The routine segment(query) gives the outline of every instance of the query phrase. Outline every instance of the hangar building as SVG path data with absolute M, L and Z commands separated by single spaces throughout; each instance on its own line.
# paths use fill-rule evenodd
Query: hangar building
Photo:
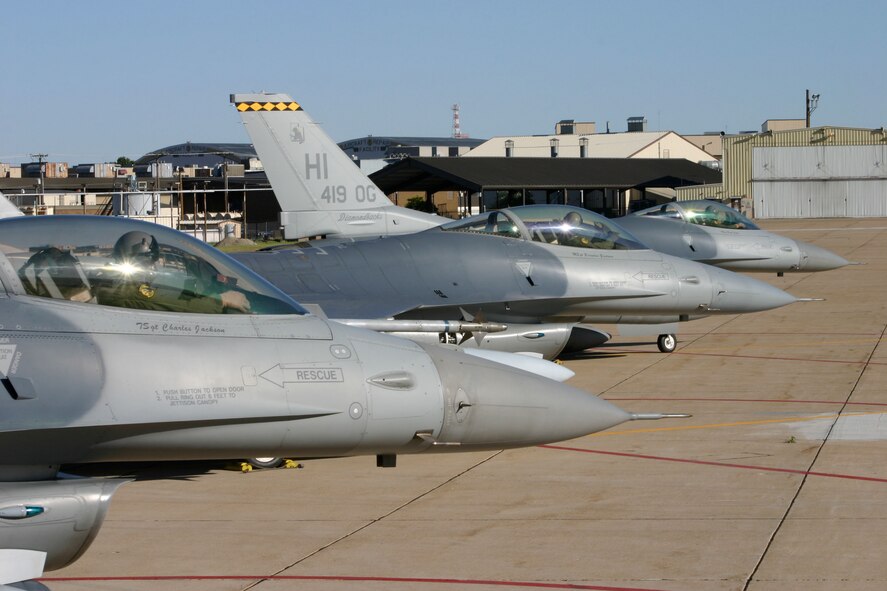
M 753 216 L 759 218 L 887 217 L 887 132 L 885 128 L 865 129 L 827 126 L 779 131 L 770 130 L 755 134 L 724 136 L 724 162 L 723 195 L 732 200 L 742 200 L 744 210 L 750 209 Z
M 420 158 L 404 159 L 371 175 L 371 179 L 387 194 L 403 191 L 423 192 L 428 196 L 436 193 L 451 192 L 460 194 L 459 211 L 487 210 L 519 205 L 540 204 L 565 204 L 583 207 L 610 216 L 623 215 L 634 206 L 648 207 L 647 200 L 660 197 L 653 191 L 672 190 L 676 187 L 716 182 L 722 178 L 720 172 L 684 159 L 570 158 L 468 158 Z

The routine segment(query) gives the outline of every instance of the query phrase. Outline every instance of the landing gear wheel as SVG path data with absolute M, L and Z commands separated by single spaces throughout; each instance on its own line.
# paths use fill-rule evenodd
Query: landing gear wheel
M 276 468 L 282 466 L 285 460 L 284 458 L 270 457 L 263 457 L 259 458 L 248 458 L 248 463 L 257 468 L 265 469 Z
M 676 336 L 673 334 L 663 334 L 658 337 L 657 341 L 657 345 L 660 351 L 664 353 L 670 353 L 674 351 L 676 347 L 677 343 Z

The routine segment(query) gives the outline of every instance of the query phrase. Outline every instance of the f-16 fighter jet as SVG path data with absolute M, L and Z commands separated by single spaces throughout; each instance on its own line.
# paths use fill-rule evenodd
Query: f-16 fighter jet
M 59 569 L 80 557 L 98 531 L 112 495 L 122 479 L 59 477 L 60 466 L 104 462 L 175 461 L 254 457 L 315 457 L 375 455 L 380 466 L 394 466 L 396 454 L 471 451 L 529 446 L 574 438 L 636 418 L 661 418 L 657 415 L 632 415 L 595 396 L 538 375 L 441 346 L 428 346 L 364 329 L 345 326 L 308 313 L 287 295 L 217 250 L 176 230 L 117 217 L 31 216 L 0 219 L 0 585 L 39 576 L 43 569 Z

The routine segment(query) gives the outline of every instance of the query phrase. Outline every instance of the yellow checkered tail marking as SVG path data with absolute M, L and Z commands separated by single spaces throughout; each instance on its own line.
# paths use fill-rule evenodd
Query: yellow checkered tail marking
M 249 111 L 257 112 L 262 111 L 270 112 L 273 111 L 296 111 L 301 110 L 301 106 L 295 102 L 241 102 L 235 104 L 237 110 L 242 112 Z

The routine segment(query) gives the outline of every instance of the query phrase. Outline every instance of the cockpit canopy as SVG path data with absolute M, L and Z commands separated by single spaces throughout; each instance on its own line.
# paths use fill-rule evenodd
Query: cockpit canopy
M 731 207 L 720 202 L 707 200 L 694 200 L 690 201 L 672 202 L 638 211 L 630 215 L 638 216 L 680 220 L 699 225 L 731 229 L 750 229 L 755 230 L 759 229 L 752 221 Z
M 530 205 L 498 210 L 447 223 L 440 227 L 441 231 L 471 232 L 581 248 L 597 249 L 639 250 L 648 248 L 628 232 L 603 216 L 582 208 L 559 205 Z
M 229 312 L 259 314 L 304 314 L 305 310 L 288 296 L 256 274 L 214 248 L 181 232 L 165 227 L 129 219 L 91 216 L 42 216 L 10 218 L 0 221 L 0 277 L 8 290 L 28 295 L 133 309 L 206 314 Z M 4 257 L 16 274 L 13 278 L 2 274 Z

